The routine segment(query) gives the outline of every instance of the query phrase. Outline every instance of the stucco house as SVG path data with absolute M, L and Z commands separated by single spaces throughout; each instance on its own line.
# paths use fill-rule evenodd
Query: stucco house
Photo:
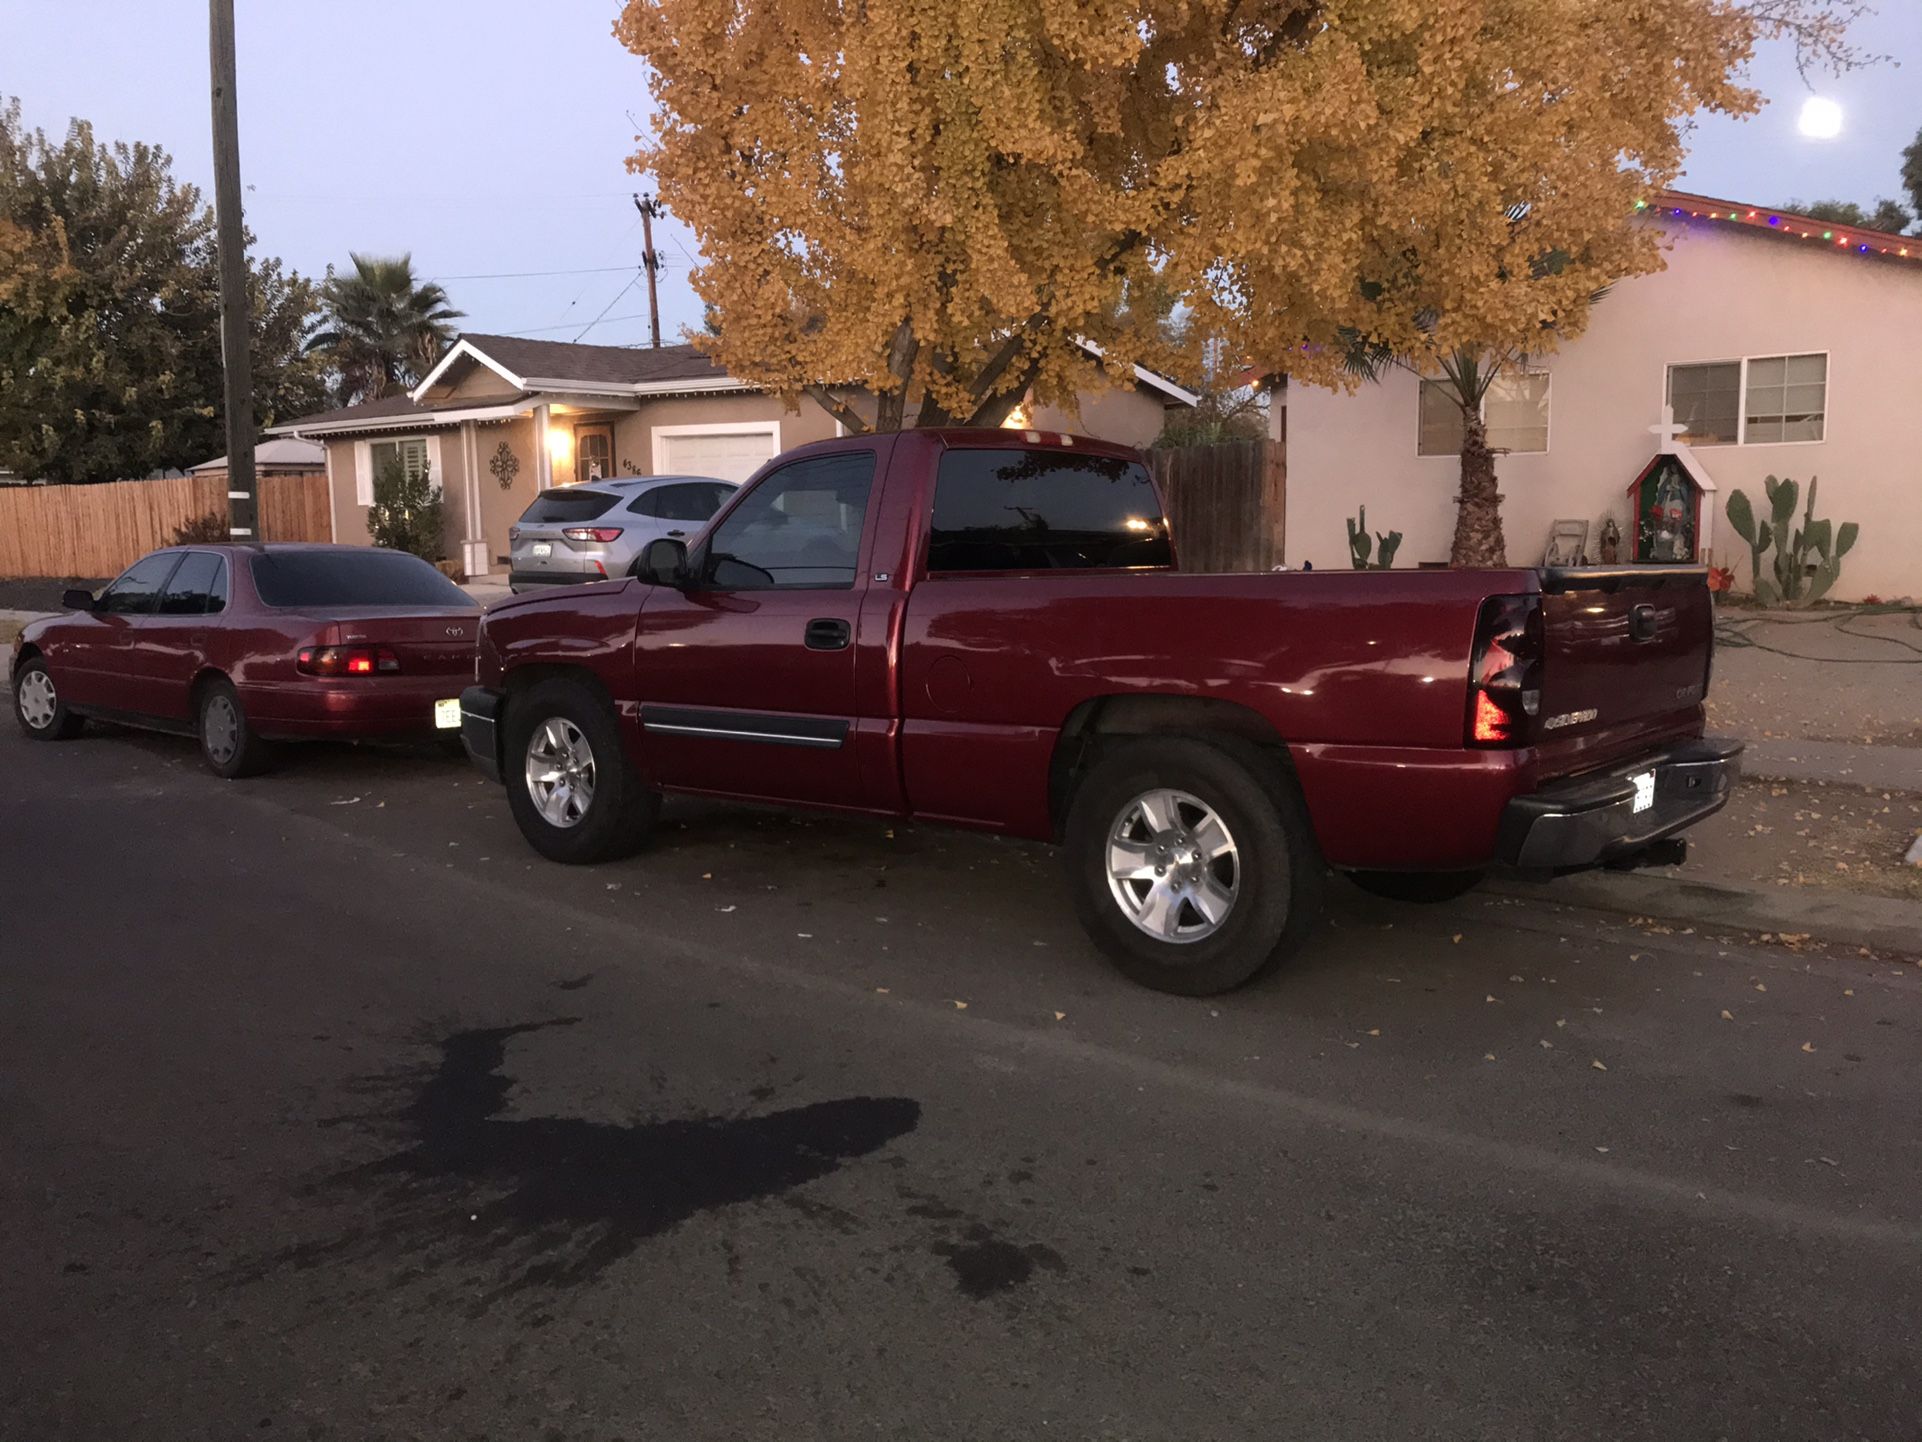
M 1812 221 L 1779 211 L 1671 191 L 1649 201 L 1638 222 L 1659 227 L 1672 242 L 1665 271 L 1620 283 L 1596 306 L 1584 335 L 1499 381 L 1483 411 L 1498 460 L 1509 559 L 1540 565 L 1557 519 L 1588 522 L 1587 554 L 1599 559 L 1602 524 L 1611 518 L 1621 533 L 1621 560 L 1632 559 L 1639 531 L 1628 491 L 1665 447 L 1702 492 L 1699 523 L 1685 539 L 1695 558 L 1734 569 L 1737 589 L 1748 588 L 1750 554 L 1725 517 L 1728 495 L 1740 487 L 1764 516 L 1766 475 L 1820 481 L 1817 516 L 1860 523 L 1860 540 L 1845 560 L 1831 599 L 1922 597 L 1922 260 L 1922 239 Z M 1270 411 L 1287 447 L 1286 562 L 1341 568 L 1349 564 L 1345 519 L 1365 504 L 1370 530 L 1404 532 L 1398 566 L 1445 560 L 1453 532 L 1461 417 L 1428 384 L 1400 370 L 1351 394 L 1289 385 Z M 1674 438 L 1657 434 L 1673 412 Z
M 691 344 L 632 349 L 470 333 L 457 340 L 411 393 L 299 418 L 266 431 L 324 444 L 335 540 L 365 544 L 375 469 L 388 458 L 427 468 L 443 489 L 448 550 L 471 579 L 507 568 L 508 528 L 539 490 L 604 476 L 688 473 L 741 480 L 784 449 L 839 434 L 839 422 L 805 397 L 793 412 L 777 397 L 730 376 Z M 1077 421 L 1047 408 L 1029 408 L 1025 424 L 1144 446 L 1161 431 L 1167 409 L 1195 405 L 1196 395 L 1150 371 L 1136 367 L 1133 381 L 1083 397 Z

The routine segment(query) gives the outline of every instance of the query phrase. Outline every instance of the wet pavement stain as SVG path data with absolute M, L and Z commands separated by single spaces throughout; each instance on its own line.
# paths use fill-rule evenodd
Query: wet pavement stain
M 285 1266 L 317 1266 L 359 1257 L 390 1259 L 400 1265 L 396 1285 L 449 1265 L 492 1266 L 500 1276 L 473 1304 L 476 1311 L 528 1287 L 566 1287 L 584 1284 L 652 1238 L 702 1213 L 782 1195 L 823 1178 L 914 1130 L 921 1106 L 905 1097 L 849 1097 L 755 1115 L 612 1123 L 561 1117 L 503 1118 L 515 1080 L 504 1072 L 511 1040 L 577 1019 L 566 1019 L 458 1032 L 439 1042 L 439 1064 L 408 1079 L 412 1097 L 395 1113 L 356 1120 L 398 1130 L 403 1145 L 392 1154 L 332 1178 L 330 1183 L 373 1194 L 382 1221 L 338 1240 L 296 1246 L 240 1269 L 240 1280 L 262 1278 Z
M 1006 1292 L 1029 1281 L 1037 1268 L 1056 1273 L 1066 1272 L 1066 1263 L 1055 1250 L 1037 1242 L 1021 1246 L 1000 1237 L 984 1224 L 974 1223 L 966 1231 L 961 1242 L 937 1244 L 934 1251 L 945 1257 L 963 1294 L 978 1301 Z

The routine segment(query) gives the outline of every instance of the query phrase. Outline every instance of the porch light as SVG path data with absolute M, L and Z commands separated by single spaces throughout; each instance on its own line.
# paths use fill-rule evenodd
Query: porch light
M 550 459 L 556 471 L 571 470 L 573 443 L 573 436 L 570 430 L 550 425 L 547 434 L 547 446 Z

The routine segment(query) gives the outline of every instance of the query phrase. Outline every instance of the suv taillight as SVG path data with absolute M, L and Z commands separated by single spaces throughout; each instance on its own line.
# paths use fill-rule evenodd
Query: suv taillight
M 563 529 L 562 534 L 567 539 L 577 541 L 612 542 L 622 535 L 622 529 L 617 527 L 572 527 Z
M 344 646 L 340 647 L 302 647 L 297 654 L 297 669 L 306 674 L 329 677 L 340 676 L 358 676 L 395 673 L 401 670 L 399 658 L 392 650 L 384 647 Z
M 1490 597 L 1484 601 L 1479 612 L 1471 657 L 1467 741 L 1477 747 L 1515 747 L 1527 742 L 1540 706 L 1544 648 L 1544 635 L 1540 597 L 1532 595 Z

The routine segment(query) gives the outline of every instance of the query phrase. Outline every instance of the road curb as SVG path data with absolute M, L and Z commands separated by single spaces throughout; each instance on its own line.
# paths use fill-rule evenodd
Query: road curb
M 1492 878 L 1482 890 L 1508 897 L 1689 923 L 1699 928 L 1718 927 L 1757 932 L 1798 935 L 1885 952 L 1922 955 L 1922 903 L 1807 888 L 1751 889 L 1669 877 L 1652 872 L 1597 872 L 1562 877 L 1545 884 L 1510 878 Z

